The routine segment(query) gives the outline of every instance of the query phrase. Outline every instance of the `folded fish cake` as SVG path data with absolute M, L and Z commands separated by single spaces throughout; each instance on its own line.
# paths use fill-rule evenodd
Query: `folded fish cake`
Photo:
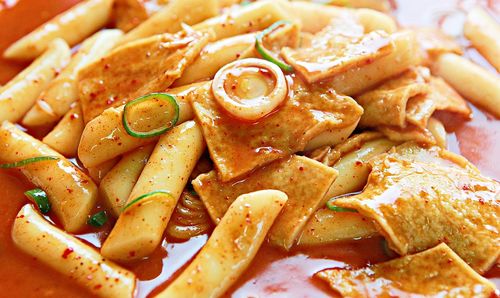
M 410 99 L 417 96 L 424 95 L 430 92 L 430 88 L 425 82 L 430 75 L 428 69 L 422 68 L 411 68 L 399 76 L 389 80 L 375 89 L 361 95 L 356 98 L 357 102 L 364 108 L 364 113 L 360 121 L 360 125 L 364 127 L 376 127 L 380 125 L 387 125 L 403 127 L 406 125 L 406 107 Z M 380 116 L 385 114 L 385 118 Z
M 467 119 L 471 117 L 471 111 L 465 100 L 442 79 L 432 76 L 428 68 L 422 67 L 413 67 L 400 75 L 387 81 L 375 89 L 356 97 L 357 102 L 364 108 L 364 113 L 360 121 L 360 125 L 366 127 L 393 126 L 403 128 L 409 125 L 415 125 L 422 129 L 426 128 L 428 121 L 435 111 L 440 110 L 450 112 Z M 383 118 L 379 115 L 387 115 Z
M 411 295 L 417 295 L 437 297 L 493 297 L 495 290 L 495 285 L 475 272 L 455 253 L 444 243 L 422 252 L 375 265 L 368 268 L 355 270 L 337 269 L 328 269 L 320 272 L 315 275 L 325 281 L 337 292 L 344 297 L 407 297 Z
M 295 155 L 286 159 L 277 161 L 255 171 L 241 180 L 234 182 L 222 182 L 214 171 L 198 176 L 193 182 L 193 186 L 207 208 L 212 219 L 218 223 L 234 200 L 241 194 L 266 189 L 280 190 L 286 193 L 288 197 L 288 201 L 269 232 L 269 238 L 272 244 L 288 249 L 294 244 L 297 237 L 309 218 L 318 207 L 330 186 L 338 175 L 337 171 L 309 158 Z
M 366 186 L 362 193 L 337 199 L 334 204 L 341 207 L 356 209 L 363 215 L 374 220 L 382 234 L 386 236 L 390 247 L 401 255 L 405 255 L 422 251 L 443 242 L 447 244 L 466 262 L 474 269 L 480 273 L 487 271 L 499 256 L 500 206 L 500 185 L 497 181 L 482 176 L 477 169 L 464 158 L 437 147 L 423 149 L 411 143 L 406 143 L 389 153 L 376 158 L 373 162 L 373 167 Z
M 294 82 L 289 87 L 289 94 L 285 102 L 272 113 L 256 122 L 245 122 L 232 117 L 216 102 L 212 93 L 210 81 L 193 92 L 188 96 L 192 104 L 197 120 L 201 124 L 210 154 L 218 170 L 221 181 L 225 182 L 242 176 L 261 166 L 303 150 L 310 140 L 324 132 L 339 130 L 348 137 L 361 116 L 363 110 L 351 97 L 337 95 L 333 90 L 321 90 L 304 84 L 298 79 L 289 77 Z
M 85 121 L 88 122 L 103 112 L 107 108 L 120 106 L 140 96 L 155 92 L 163 92 L 177 79 L 181 76 L 184 70 L 198 55 L 204 46 L 209 42 L 210 34 L 191 31 L 189 32 L 182 32 L 175 35 L 167 34 L 157 35 L 128 43 L 116 49 L 105 57 L 82 70 L 79 75 L 79 92 Z
M 446 111 L 457 115 L 464 119 L 470 119 L 472 116 L 472 112 L 464 99 L 451 87 L 442 79 L 438 77 L 432 76 L 428 78 L 428 86 L 430 87 L 430 91 L 428 94 L 417 96 L 408 101 L 406 108 L 406 121 L 421 128 L 426 128 L 429 120 L 435 111 Z

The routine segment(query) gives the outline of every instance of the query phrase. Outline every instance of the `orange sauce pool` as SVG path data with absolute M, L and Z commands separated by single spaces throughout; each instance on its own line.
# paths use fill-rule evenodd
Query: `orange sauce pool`
M 381 248 L 380 238 L 376 238 L 305 249 L 298 249 L 287 254 L 267 246 L 262 247 L 249 268 L 226 295 L 234 297 L 328 297 L 333 294 L 324 284 L 312 278 L 313 273 L 326 268 L 351 266 L 358 267 L 386 260 Z M 16 171 L 0 170 L 0 296 L 19 297 L 91 297 L 73 282 L 16 249 L 10 237 L 10 229 L 16 214 L 27 201 L 22 192 L 33 187 Z M 473 107 L 474 119 L 468 122 L 457 122 L 442 116 L 449 132 L 449 149 L 465 156 L 486 175 L 500 181 L 500 121 Z M 441 26 L 447 33 L 458 36 L 466 49 L 466 55 L 473 60 L 491 70 L 495 71 L 461 36 L 461 23 L 465 11 L 475 2 L 487 7 L 498 18 L 500 14 L 500 0 L 471 1 L 455 0 L 399 0 L 394 14 L 402 25 L 421 25 Z M 162 289 L 177 276 L 208 239 L 208 235 L 202 235 L 182 243 L 174 242 L 167 238 L 154 254 L 146 260 L 126 266 L 137 274 L 138 280 L 138 297 L 145 297 Z M 80 1 L 78 0 L 56 0 L 48 1 L 26 0 L 0 0 L 0 53 L 13 42 L 53 16 Z M 0 84 L 4 84 L 26 65 L 6 61 L 0 58 Z M 77 236 L 98 248 L 107 230 L 96 233 L 91 232 Z M 498 265 L 486 275 L 500 287 L 500 270 Z

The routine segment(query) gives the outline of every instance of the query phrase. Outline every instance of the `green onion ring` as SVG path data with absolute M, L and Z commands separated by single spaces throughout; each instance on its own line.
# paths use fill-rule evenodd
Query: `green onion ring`
M 154 137 L 162 134 L 173 128 L 176 124 L 178 120 L 179 116 L 179 106 L 174 96 L 166 93 L 150 93 L 152 94 L 145 95 L 129 102 L 125 105 L 122 117 L 122 123 L 127 133 L 132 136 L 138 138 L 145 138 Z M 159 99 L 164 101 L 168 103 L 173 106 L 174 110 L 174 115 L 172 119 L 167 123 L 165 127 L 158 128 L 147 132 L 140 132 L 135 130 L 129 126 L 127 119 L 127 114 L 130 107 L 134 105 L 152 99 Z
M 43 161 L 52 160 L 58 160 L 59 158 L 60 157 L 50 156 L 40 156 L 38 157 L 28 158 L 17 162 L 4 164 L 0 164 L 0 168 L 6 169 L 13 168 L 21 167 L 31 163 Z
M 172 195 L 168 192 L 159 190 L 161 191 L 153 191 L 142 195 L 134 199 L 129 203 L 122 209 L 122 213 L 124 211 L 139 201 L 143 200 L 144 199 L 155 195 L 162 194 L 170 196 Z
M 33 201 L 35 202 L 38 207 L 39 210 L 44 214 L 48 213 L 50 211 L 51 207 L 51 206 L 46 193 L 41 189 L 33 189 L 25 192 L 24 194 Z
M 346 208 L 333 205 L 332 201 L 334 201 L 334 199 L 330 199 L 326 204 L 326 205 L 328 208 L 329 209 L 336 212 L 359 212 L 356 209 Z
M 272 53 L 263 46 L 263 38 L 268 34 L 276 29 L 282 25 L 291 24 L 289 21 L 285 21 L 281 20 L 276 22 L 269 27 L 258 34 L 256 36 L 255 46 L 260 55 L 265 59 L 275 64 L 280 67 L 283 71 L 287 72 L 291 72 L 294 70 L 292 66 L 274 57 Z
M 108 219 L 105 211 L 100 211 L 91 216 L 87 222 L 87 224 L 92 226 L 95 227 L 101 227 L 106 223 Z

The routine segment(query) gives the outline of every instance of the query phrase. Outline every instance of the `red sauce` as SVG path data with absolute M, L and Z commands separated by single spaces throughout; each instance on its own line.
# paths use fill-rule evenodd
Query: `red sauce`
M 266 246 L 262 247 L 250 267 L 227 294 L 235 297 L 262 296 L 326 297 L 334 295 L 325 284 L 312 278 L 313 273 L 326 268 L 351 266 L 358 267 L 386 260 L 380 244 L 380 238 L 369 239 L 298 250 L 288 253 Z M 10 236 L 10 229 L 14 219 L 21 206 L 29 202 L 22 193 L 33 187 L 20 175 L 14 171 L 0 170 L 0 290 L 12 297 L 91 297 L 83 290 L 76 290 L 74 282 L 59 274 L 15 248 Z M 474 107 L 474 120 L 467 122 L 454 121 L 445 115 L 441 115 L 449 131 L 449 149 L 465 156 L 479 168 L 484 174 L 500 181 L 500 141 L 500 122 Z M 208 235 L 202 235 L 182 243 L 174 242 L 168 239 L 148 259 L 128 266 L 138 276 L 138 297 L 145 297 L 151 293 L 156 293 L 162 289 L 177 276 L 208 239 Z M 74 5 L 78 0 L 38 1 L 34 0 L 0 1 L 0 53 L 13 42 L 56 14 Z M 451 0 L 444 1 L 428 0 L 391 1 L 396 9 L 395 14 L 401 25 L 423 25 L 440 26 L 450 34 L 460 34 L 461 29 L 460 19 L 469 6 L 471 1 Z M 0 59 L 0 84 L 4 84 L 26 65 L 14 63 Z M 91 231 L 77 236 L 89 244 L 99 247 L 109 228 L 109 224 L 99 232 Z M 469 47 L 463 37 L 458 36 L 467 48 L 466 55 L 478 63 L 493 71 L 495 70 L 474 50 Z M 481 4 L 499 17 L 500 11 L 500 1 L 477 0 Z M 486 276 L 500 285 L 500 271 L 496 265 Z M 72 252 L 70 247 L 63 253 L 62 258 L 67 258 Z

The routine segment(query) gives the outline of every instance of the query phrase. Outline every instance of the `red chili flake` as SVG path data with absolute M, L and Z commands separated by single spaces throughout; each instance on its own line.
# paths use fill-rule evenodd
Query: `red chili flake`
M 463 185 L 462 188 L 464 191 L 470 191 L 471 189 L 469 185 Z
M 135 251 L 130 251 L 129 254 L 130 257 L 134 257 L 135 255 Z
M 481 205 L 484 205 L 485 203 L 484 199 L 483 198 L 479 198 L 479 200 L 478 200 Z
M 62 255 L 63 258 L 66 259 L 67 259 L 70 254 L 74 252 L 74 250 L 70 247 L 69 247 L 65 249 Z
M 300 166 L 299 169 L 301 171 L 305 170 L 304 169 L 304 167 Z
M 363 164 L 364 163 L 360 161 L 356 161 L 355 164 L 357 166 L 362 166 Z
M 99 284 L 93 287 L 95 288 L 93 289 L 98 290 L 102 288 L 102 286 L 103 285 Z
M 70 120 L 74 120 L 79 118 L 78 114 L 74 113 L 73 112 L 70 116 Z
M 239 53 L 237 53 L 236 56 L 236 58 L 240 58 L 241 54 Z
M 107 105 L 109 105 L 113 104 L 114 100 L 113 98 L 109 98 L 106 102 Z

